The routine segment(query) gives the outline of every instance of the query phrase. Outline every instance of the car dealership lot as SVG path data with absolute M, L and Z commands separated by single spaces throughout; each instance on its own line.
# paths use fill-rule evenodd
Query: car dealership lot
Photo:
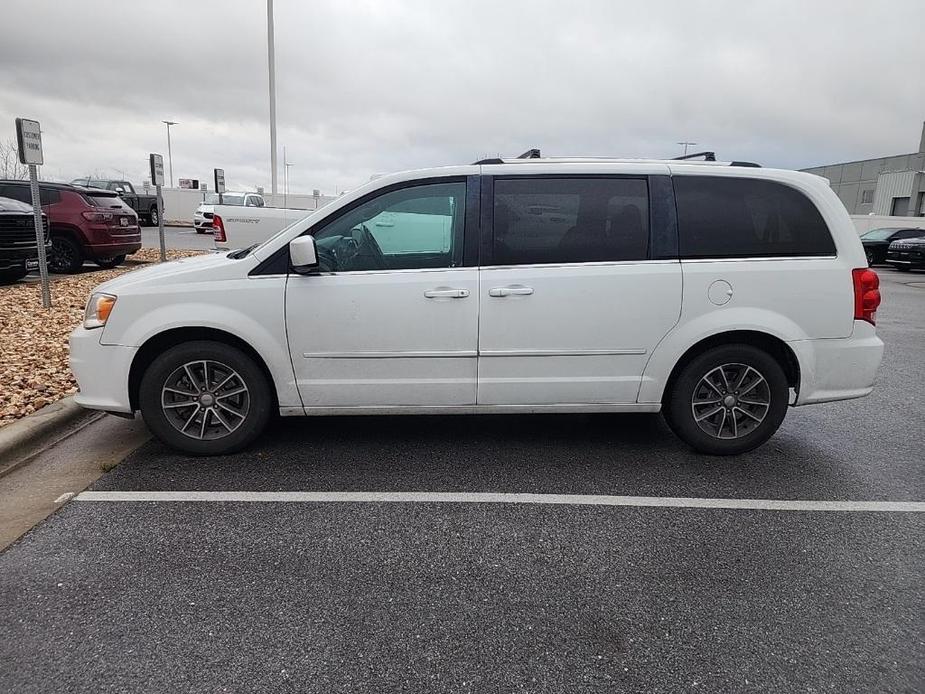
M 655 415 L 326 418 L 280 421 L 251 450 L 217 459 L 189 459 L 150 441 L 92 487 L 96 492 L 480 492 L 641 496 L 667 507 L 432 500 L 360 502 L 275 501 L 72 501 L 0 556 L 0 690 L 381 691 L 917 691 L 925 684 L 924 515 L 919 511 L 828 511 L 685 508 L 665 498 L 924 502 L 925 412 L 923 354 L 925 275 L 879 269 L 885 294 L 877 325 L 887 347 L 876 390 L 866 399 L 791 410 L 778 434 L 759 450 L 733 459 L 692 455 Z

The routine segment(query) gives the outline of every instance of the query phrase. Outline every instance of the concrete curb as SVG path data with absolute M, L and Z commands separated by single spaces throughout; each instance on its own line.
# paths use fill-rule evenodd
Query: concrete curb
M 101 417 L 103 413 L 85 409 L 75 403 L 73 397 L 68 397 L 44 407 L 27 417 L 0 428 L 0 477 L 7 475 L 20 467 L 38 452 L 65 438 L 92 421 Z

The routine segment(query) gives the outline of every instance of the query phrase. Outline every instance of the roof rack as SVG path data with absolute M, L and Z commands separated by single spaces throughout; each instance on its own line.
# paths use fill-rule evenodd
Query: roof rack
M 556 161 L 563 163 L 604 162 L 683 162 L 694 164 L 698 162 L 692 160 L 699 159 L 703 162 L 719 166 L 753 167 L 760 168 L 761 165 L 753 162 L 743 161 L 718 162 L 714 151 L 697 152 L 668 159 L 624 159 L 608 157 L 561 157 L 543 158 L 539 148 L 531 148 L 515 158 L 504 158 L 498 157 L 482 159 L 473 163 L 473 165 L 495 165 L 517 163 L 525 163 L 531 160 Z
M 704 151 L 702 152 L 692 153 L 672 158 L 673 161 L 687 160 L 696 158 L 703 157 L 704 161 L 716 161 L 715 153 L 712 151 Z
M 516 159 L 522 160 L 529 159 L 541 159 L 541 150 L 537 148 L 531 148 L 516 157 Z M 493 158 L 488 158 L 476 161 L 472 165 L 486 165 L 501 164 L 505 163 L 504 159 L 498 157 Z

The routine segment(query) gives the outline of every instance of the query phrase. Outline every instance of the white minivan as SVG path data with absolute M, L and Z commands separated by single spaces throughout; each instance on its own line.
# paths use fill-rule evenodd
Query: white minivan
M 289 226 L 256 247 L 186 259 L 130 272 L 95 288 L 83 322 L 71 335 L 71 366 L 81 389 L 75 400 L 85 407 L 132 416 L 138 409 L 155 435 L 170 446 L 194 454 L 220 454 L 240 449 L 258 437 L 274 411 L 282 415 L 592 412 L 662 412 L 675 433 L 695 449 L 712 454 L 737 454 L 759 446 L 776 431 L 788 407 L 859 397 L 870 393 L 884 347 L 873 326 L 881 295 L 852 222 L 825 180 L 812 175 L 735 163 L 672 161 L 496 159 L 465 166 L 399 173 L 377 179 Z

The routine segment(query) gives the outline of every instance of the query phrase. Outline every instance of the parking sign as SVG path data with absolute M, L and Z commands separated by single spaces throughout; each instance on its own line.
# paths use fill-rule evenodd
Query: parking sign
M 149 157 L 150 163 L 151 182 L 156 186 L 163 186 L 164 182 L 164 168 L 162 155 L 151 153 Z
M 221 194 L 225 192 L 225 185 L 224 170 L 216 168 L 214 171 L 214 180 L 216 194 L 217 193 Z
M 31 165 L 43 165 L 43 154 L 40 125 L 38 121 L 22 118 L 15 118 L 19 159 L 22 164 Z

